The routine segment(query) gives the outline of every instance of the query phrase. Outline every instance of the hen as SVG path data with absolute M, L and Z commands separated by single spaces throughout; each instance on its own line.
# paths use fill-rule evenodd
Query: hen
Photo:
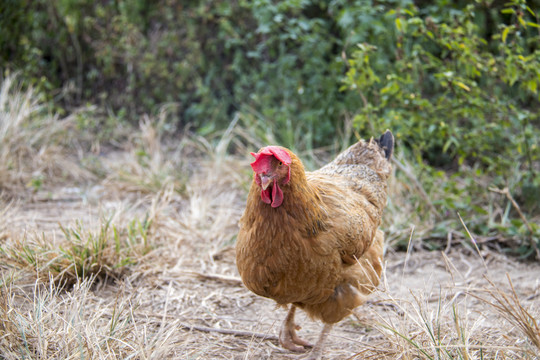
M 279 338 L 282 346 L 292 351 L 300 352 L 313 345 L 298 337 L 296 330 L 300 328 L 293 322 L 297 306 L 313 318 L 319 319 L 325 324 L 318 340 L 309 355 L 309 359 L 320 359 L 324 342 L 333 325 L 351 313 L 353 309 L 366 301 L 366 297 L 378 286 L 381 273 L 384 235 L 378 228 L 387 199 L 387 179 L 391 172 L 390 158 L 394 148 L 394 139 L 391 131 L 386 131 L 378 140 L 360 141 L 343 152 L 333 161 L 315 172 L 306 172 L 300 159 L 288 149 L 276 146 L 267 146 L 252 154 L 256 159 L 251 165 L 254 175 L 245 211 L 241 219 L 236 249 L 236 258 L 238 270 L 246 287 L 258 295 L 273 299 L 280 305 L 292 304 L 281 328 Z

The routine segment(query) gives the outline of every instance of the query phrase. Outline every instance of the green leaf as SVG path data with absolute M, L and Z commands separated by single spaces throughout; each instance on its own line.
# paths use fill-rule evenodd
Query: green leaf
M 399 32 L 403 32 L 403 29 L 401 20 L 399 17 L 395 19 L 395 23 L 396 27 Z
M 527 89 L 532 92 L 536 94 L 537 92 L 537 87 L 538 83 L 537 83 L 536 79 L 532 79 L 528 81 L 527 80 L 526 85 Z
M 502 39 L 503 43 L 506 43 L 507 36 L 509 32 L 510 28 L 511 27 L 505 27 L 502 33 Z
M 411 11 L 407 9 L 403 9 L 403 13 L 404 12 L 410 16 L 412 16 L 410 17 L 414 16 L 414 13 Z
M 443 147 L 443 149 L 442 150 L 445 154 L 451 145 L 458 146 L 459 144 L 457 140 L 454 136 L 451 136 L 446 142 Z
M 470 88 L 462 82 L 460 81 L 456 81 L 456 85 L 457 85 L 462 88 L 468 92 L 470 91 Z

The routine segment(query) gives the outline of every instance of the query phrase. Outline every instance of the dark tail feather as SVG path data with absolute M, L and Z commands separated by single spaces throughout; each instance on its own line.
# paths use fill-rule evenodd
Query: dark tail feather
M 378 141 L 377 141 L 380 147 L 384 150 L 386 159 L 390 160 L 391 157 L 393 152 L 394 146 L 394 138 L 392 133 L 388 130 L 386 130 L 386 132 L 382 135 L 381 136 Z

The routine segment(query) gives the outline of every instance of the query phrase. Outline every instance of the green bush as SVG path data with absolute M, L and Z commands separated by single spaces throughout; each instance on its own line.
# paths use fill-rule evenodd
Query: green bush
M 437 211 L 445 216 L 459 211 L 473 222 L 473 230 L 478 234 L 502 233 L 509 237 L 517 237 L 522 245 L 520 252 L 525 255 L 531 254 L 540 242 L 540 233 L 535 224 L 520 216 L 520 210 L 531 216 L 539 210 L 540 181 L 537 175 L 540 161 L 540 28 L 535 11 L 524 1 L 516 0 L 499 7 L 490 2 L 476 2 L 459 8 L 441 7 L 439 13 L 432 13 L 410 4 L 401 8 L 381 9 L 378 17 L 384 20 L 387 31 L 386 43 L 379 43 L 377 37 L 369 37 L 350 54 L 343 90 L 357 93 L 364 105 L 356 114 L 354 123 L 362 133 L 382 132 L 386 128 L 394 129 L 399 141 L 424 169 L 422 181 L 428 193 L 432 193 Z M 521 210 L 509 202 L 506 211 L 496 223 L 486 182 L 493 192 L 507 187 L 520 200 Z
M 278 140 L 290 146 L 300 141 L 309 147 L 327 142 L 327 137 L 341 120 L 347 109 L 347 100 L 355 97 L 339 92 L 339 81 L 345 70 L 344 63 L 340 56 L 343 45 L 326 5 L 304 1 L 283 1 L 275 4 L 270 1 L 186 1 L 174 0 L 154 2 L 144 0 L 95 2 L 87 0 L 37 0 L 31 3 L 9 2 L 3 21 L 9 31 L 2 34 L 3 45 L 0 54 L 10 67 L 23 71 L 32 84 L 42 83 L 44 90 L 65 88 L 55 99 L 59 105 L 69 108 L 90 102 L 113 112 L 126 114 L 128 119 L 137 119 L 142 113 L 156 113 L 163 103 L 178 104 L 177 122 L 194 124 L 203 134 L 226 126 L 237 111 L 256 113 L 259 120 L 273 123 L 280 131 Z
M 482 36 L 481 29 L 475 22 L 477 6 L 469 5 L 461 11 L 455 11 L 445 19 L 421 18 L 414 7 L 387 13 L 389 23 L 395 23 L 396 48 L 394 65 L 390 68 L 379 64 L 370 65 L 370 60 L 382 57 L 377 46 L 362 45 L 352 53 L 345 83 L 347 88 L 358 92 L 368 100 L 355 119 L 357 125 L 364 128 L 379 124 L 377 131 L 386 127 L 394 129 L 412 150 L 433 165 L 454 167 L 466 161 L 481 164 L 491 171 L 504 175 L 516 161 L 522 163 L 527 171 L 533 172 L 533 163 L 538 161 L 538 127 L 540 123 L 538 86 L 540 82 L 540 52 L 533 40 L 540 41 L 537 23 L 516 16 L 515 23 L 501 25 L 488 41 Z M 504 12 L 517 11 L 512 6 Z

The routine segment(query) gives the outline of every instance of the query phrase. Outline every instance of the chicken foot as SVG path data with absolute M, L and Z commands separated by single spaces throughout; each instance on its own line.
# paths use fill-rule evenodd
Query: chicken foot
M 281 346 L 291 351 L 298 352 L 304 352 L 306 347 L 313 347 L 313 345 L 306 341 L 298 337 L 295 331 L 300 329 L 300 327 L 294 323 L 294 319 L 296 308 L 296 306 L 292 305 L 281 327 L 279 337 L 279 341 Z
M 322 352 L 324 347 L 324 343 L 333 326 L 333 324 L 325 324 L 317 342 L 309 353 L 298 358 L 300 360 L 300 359 L 305 360 L 321 360 L 322 356 Z

